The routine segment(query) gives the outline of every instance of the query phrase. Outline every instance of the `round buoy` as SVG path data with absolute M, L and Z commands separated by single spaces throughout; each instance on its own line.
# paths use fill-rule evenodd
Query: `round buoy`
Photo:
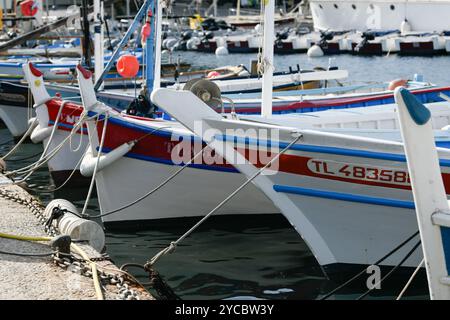
M 23 16 L 35 16 L 38 11 L 38 3 L 33 0 L 26 0 L 20 4 L 21 12 Z
M 324 53 L 322 49 L 319 45 L 314 45 L 308 49 L 307 53 L 308 57 L 320 57 L 324 56 Z
M 138 73 L 139 69 L 139 62 L 136 56 L 128 54 L 122 56 L 118 59 L 116 67 L 118 72 L 122 77 L 127 78 L 131 78 L 135 77 Z
M 215 55 L 220 56 L 228 55 L 229 53 L 227 48 L 222 46 L 218 47 L 215 51 Z
M 220 73 L 216 71 L 212 71 L 208 73 L 207 78 L 210 79 L 215 78 L 221 75 L 220 74 Z
M 391 81 L 388 86 L 388 90 L 394 90 L 398 87 L 405 87 L 406 89 L 408 82 L 408 80 L 402 79 L 397 79 L 392 81 Z

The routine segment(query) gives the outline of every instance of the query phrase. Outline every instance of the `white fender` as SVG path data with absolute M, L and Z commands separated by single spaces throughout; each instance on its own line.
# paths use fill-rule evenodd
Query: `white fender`
M 324 53 L 321 47 L 317 45 L 314 45 L 308 49 L 307 53 L 308 57 L 320 57 L 324 56 Z
M 52 131 L 52 127 L 41 127 L 39 123 L 32 132 L 30 138 L 32 142 L 36 144 L 42 142 L 46 139 L 50 137 Z
M 52 68 L 44 73 L 45 79 L 50 80 L 69 79 L 70 79 L 71 75 L 71 73 L 70 68 Z
M 406 34 L 412 31 L 412 28 L 409 22 L 405 19 L 404 22 L 403 20 L 400 26 L 400 30 L 402 35 Z
M 98 161 L 97 172 L 101 171 L 101 170 L 110 165 L 122 157 L 132 149 L 136 143 L 135 141 L 131 141 L 123 144 L 106 154 L 101 154 Z M 86 177 L 90 177 L 93 175 L 95 166 L 97 162 L 98 157 L 93 155 L 92 150 L 90 149 L 85 155 L 80 165 L 80 171 L 82 175 Z
M 33 117 L 29 119 L 27 123 L 28 124 L 28 128 L 32 128 L 30 129 L 33 130 L 38 126 L 39 122 L 37 120 L 36 122 L 36 117 Z
M 76 207 L 69 201 L 62 199 L 54 199 L 46 207 L 44 213 L 45 218 L 49 218 L 54 208 L 59 206 L 62 209 L 69 210 L 64 215 L 54 221 L 54 224 L 62 234 L 69 235 L 74 240 L 79 240 L 88 241 L 91 247 L 100 252 L 102 251 L 105 245 L 105 235 L 102 227 L 96 222 L 78 217 L 79 213 Z M 75 214 L 69 213 L 74 212 Z
M 228 50 L 225 46 L 222 46 L 218 47 L 215 51 L 215 55 L 218 56 L 222 56 L 227 55 L 229 54 Z

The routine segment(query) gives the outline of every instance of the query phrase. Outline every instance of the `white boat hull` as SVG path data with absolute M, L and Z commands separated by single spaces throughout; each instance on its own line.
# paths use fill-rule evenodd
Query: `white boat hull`
M 157 104 L 164 101 L 168 111 L 187 127 L 210 143 L 217 153 L 248 177 L 254 177 L 257 171 L 255 160 L 245 161 L 243 149 L 248 154 L 259 154 L 267 145 L 267 130 L 276 130 L 276 140 L 270 140 L 270 145 L 276 144 L 278 150 L 289 148 L 280 158 L 277 169 L 266 175 L 260 175 L 252 182 L 271 199 L 307 243 L 320 265 L 329 268 L 339 265 L 370 265 L 375 263 L 411 236 L 418 230 L 406 161 L 401 144 L 397 142 L 308 130 L 297 129 L 291 126 L 277 127 L 260 123 L 230 120 L 226 120 L 209 109 L 190 93 L 178 93 L 165 89 L 161 89 L 152 94 L 153 102 Z M 396 266 L 420 238 L 416 237 L 397 252 L 380 263 L 381 266 Z M 441 169 L 450 195 L 450 151 L 441 149 L 443 160 Z M 417 267 L 423 255 L 419 249 L 403 262 L 402 267 Z M 434 125 L 440 127 L 449 123 L 448 114 L 433 115 Z M 446 130 L 435 136 L 439 144 L 448 146 L 449 136 Z M 213 138 L 203 135 L 212 129 L 216 130 Z M 186 103 L 180 109 L 179 98 Z M 391 125 L 395 128 L 395 120 Z
M 27 107 L 23 106 L 1 105 L 0 103 L 0 119 L 3 121 L 13 137 L 18 138 L 24 134 L 28 128 L 28 119 L 30 115 L 30 111 Z
M 245 177 L 237 173 L 222 172 L 192 168 L 187 168 L 168 184 L 144 200 L 130 207 L 115 214 L 108 215 L 102 218 L 106 225 L 125 221 L 138 224 L 149 220 L 173 218 L 194 217 L 200 217 L 205 215 L 240 185 L 245 181 Z M 180 167 L 126 157 L 119 160 L 101 171 L 96 177 L 97 194 L 102 214 L 104 214 L 121 207 L 135 200 L 154 188 Z M 265 195 L 253 186 L 249 186 L 219 211 L 216 215 L 253 214 L 271 214 L 280 212 Z
M 441 32 L 446 30 L 450 30 L 450 21 L 447 16 L 450 11 L 450 1 L 442 0 L 417 0 L 413 1 L 403 0 L 392 1 L 380 0 L 371 1 L 359 0 L 353 1 L 341 0 L 337 1 L 327 0 L 311 0 L 310 3 L 315 29 L 320 30 L 331 30 L 335 31 L 352 30 L 364 31 L 369 29 L 384 30 L 400 30 L 402 22 L 407 19 L 411 27 L 412 31 L 426 31 L 430 32 L 434 31 Z

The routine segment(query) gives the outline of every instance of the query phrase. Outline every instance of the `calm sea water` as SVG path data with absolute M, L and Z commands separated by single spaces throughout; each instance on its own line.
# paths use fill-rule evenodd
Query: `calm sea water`
M 156 266 L 161 275 L 179 296 L 184 299 L 262 298 L 267 299 L 315 299 L 335 288 L 336 284 L 326 278 L 306 245 L 285 219 L 281 216 L 257 217 L 224 217 L 211 219 L 182 243 L 174 253 L 163 258 Z M 422 58 L 401 58 L 396 56 L 368 58 L 345 56 L 336 56 L 334 63 L 343 69 L 349 69 L 351 82 L 388 81 L 397 78 L 411 78 L 414 73 L 422 74 L 426 80 L 442 85 L 450 84 L 450 57 Z M 129 262 L 142 263 L 183 234 L 196 220 L 184 220 L 177 223 L 157 223 L 145 229 L 135 230 L 107 231 L 107 250 L 117 265 Z M 54 194 L 47 189 L 53 185 L 46 168 L 41 168 L 29 181 L 31 192 L 37 194 L 46 202 L 56 198 L 65 198 L 74 202 L 79 208 L 83 206 L 87 189 L 66 189 Z M 207 54 L 201 55 L 189 52 L 182 54 L 182 59 L 198 67 L 211 67 L 225 65 L 248 64 L 254 55 L 233 55 L 222 57 Z M 304 69 L 328 65 L 328 57 L 316 59 L 308 59 L 304 54 L 275 57 L 277 70 L 281 71 L 297 64 Z M 22 146 L 8 164 L 10 169 L 18 168 L 30 163 L 33 159 L 19 160 L 33 155 L 42 150 L 41 146 L 29 143 Z M 404 281 L 390 282 L 388 288 L 384 287 L 368 298 L 393 299 L 403 286 Z M 427 294 L 426 283 L 422 280 L 416 282 L 408 298 L 426 298 Z M 332 298 L 339 299 L 353 299 L 365 290 L 349 288 Z M 0 144 L 12 138 L 6 129 L 0 129 Z M 94 196 L 89 207 L 90 212 L 99 213 L 97 201 Z M 143 282 L 147 281 L 144 274 L 137 270 L 131 270 Z M 1 155 L 6 153 L 14 144 L 0 146 Z

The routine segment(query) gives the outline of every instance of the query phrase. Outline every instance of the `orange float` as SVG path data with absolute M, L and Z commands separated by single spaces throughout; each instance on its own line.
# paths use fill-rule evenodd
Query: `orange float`
M 118 72 L 122 77 L 127 78 L 132 78 L 136 76 L 138 74 L 139 70 L 139 62 L 136 56 L 128 54 L 124 55 L 123 55 L 118 59 L 116 67 Z
M 34 16 L 38 11 L 38 7 L 37 3 L 33 0 L 26 0 L 21 3 L 20 4 L 21 12 L 23 16 Z
M 398 87 L 405 87 L 405 89 L 408 85 L 408 80 L 402 79 L 397 79 L 392 81 L 391 81 L 388 86 L 388 90 L 394 90 Z

